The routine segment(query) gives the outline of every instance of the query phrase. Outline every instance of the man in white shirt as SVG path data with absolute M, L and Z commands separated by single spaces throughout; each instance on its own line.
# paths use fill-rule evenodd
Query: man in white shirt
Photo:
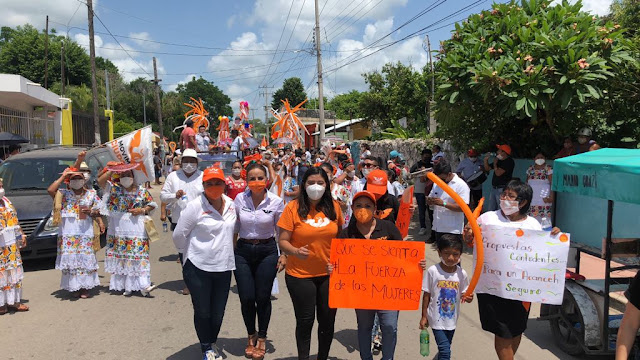
M 198 152 L 208 152 L 209 150 L 209 146 L 211 141 L 209 133 L 206 131 L 206 127 L 203 125 L 201 125 L 197 134 L 196 135 L 196 140 L 197 148 Z
M 464 226 L 464 214 L 460 206 L 443 189 L 436 185 L 434 185 L 427 199 L 427 204 L 434 207 L 433 225 L 432 228 L 435 233 L 435 241 L 437 242 L 443 233 L 455 234 L 461 236 Z M 465 181 L 452 172 L 450 163 L 446 159 L 442 158 L 433 166 L 433 172 L 443 181 L 468 204 L 470 199 L 470 190 Z
M 248 144 L 239 134 L 238 130 L 235 129 L 231 131 L 231 137 L 234 139 L 230 147 L 231 152 L 243 151 L 245 147 L 245 144 L 249 145 Z
M 359 192 L 364 191 L 364 188 L 367 182 L 367 178 L 370 172 L 377 169 L 380 169 L 379 162 L 378 158 L 374 157 L 366 157 L 363 162 L 362 171 L 363 177 L 357 181 L 352 184 L 351 191 L 351 197 L 352 197 Z M 389 182 L 387 182 L 387 189 L 388 193 L 392 196 L 398 196 L 395 187 Z
M 202 194 L 203 190 L 202 181 L 202 172 L 198 168 L 198 160 L 196 151 L 193 149 L 186 149 L 183 154 L 181 160 L 181 169 L 173 172 L 168 175 L 163 186 L 160 197 L 162 202 L 167 203 L 169 208 L 171 208 L 171 229 L 173 230 L 179 219 L 182 211 L 186 207 L 187 203 L 195 199 Z

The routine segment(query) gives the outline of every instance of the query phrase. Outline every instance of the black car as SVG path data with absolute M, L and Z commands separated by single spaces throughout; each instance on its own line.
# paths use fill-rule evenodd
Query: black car
M 24 259 L 55 257 L 57 252 L 58 227 L 52 225 L 51 217 L 53 206 L 53 200 L 46 190 L 60 175 L 68 166 L 74 166 L 78 153 L 86 149 L 78 147 L 55 147 L 30 151 L 12 156 L 0 165 L 0 178 L 2 178 L 6 196 L 16 207 L 19 222 L 27 238 L 27 247 L 21 250 L 21 254 Z M 91 184 L 96 184 L 94 175 L 110 161 L 116 160 L 107 148 L 96 148 L 88 151 L 85 161 L 92 171 Z

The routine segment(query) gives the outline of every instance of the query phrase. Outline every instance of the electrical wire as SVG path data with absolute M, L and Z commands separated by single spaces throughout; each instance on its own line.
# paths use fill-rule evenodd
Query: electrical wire
M 278 50 L 286 29 L 286 28 L 295 0 L 291 0 L 291 5 L 281 32 L 280 37 L 278 41 L 278 43 L 276 47 L 276 50 Z M 274 53 L 270 64 L 268 69 L 260 83 L 262 85 L 264 85 L 264 82 L 266 78 L 269 73 L 271 66 L 274 62 L 275 60 L 276 54 Z
M 295 32 L 295 29 L 300 18 L 303 9 L 306 2 L 306 0 L 303 0 L 302 7 L 301 5 L 300 10 L 293 27 L 291 31 L 290 35 L 285 46 L 285 51 L 286 51 L 290 43 L 292 37 Z M 284 57 L 284 53 L 282 53 L 279 60 L 279 64 L 281 62 L 283 57 Z M 269 82 L 273 76 L 273 74 L 269 76 L 269 78 L 266 83 L 270 83 Z M 276 70 L 278 69 L 279 65 L 277 65 L 275 69 Z M 325 4 L 326 6 L 326 1 Z

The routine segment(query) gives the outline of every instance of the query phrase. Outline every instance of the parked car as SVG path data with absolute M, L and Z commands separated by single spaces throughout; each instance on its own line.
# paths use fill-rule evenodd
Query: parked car
M 29 259 L 55 257 L 57 253 L 58 226 L 52 226 L 52 219 L 53 201 L 47 192 L 49 185 L 58 178 L 65 169 L 75 163 L 78 153 L 86 149 L 78 147 L 55 147 L 51 148 L 34 150 L 12 156 L 0 165 L 0 178 L 2 178 L 6 196 L 15 206 L 20 224 L 27 238 L 27 247 L 21 250 L 21 254 L 24 259 Z M 103 168 L 107 162 L 116 160 L 107 148 L 96 148 L 88 151 L 85 161 L 92 171 L 91 185 L 97 187 L 95 176 L 98 170 Z M 103 235 L 102 244 L 106 241 Z
M 217 164 L 223 171 L 226 177 L 227 176 L 231 175 L 231 170 L 234 162 L 243 159 L 241 150 L 236 152 L 214 153 L 198 153 L 199 163 L 199 169 L 203 170 L 215 164 Z

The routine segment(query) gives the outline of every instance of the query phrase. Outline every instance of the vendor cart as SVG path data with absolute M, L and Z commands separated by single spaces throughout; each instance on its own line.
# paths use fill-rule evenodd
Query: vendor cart
M 640 150 L 608 148 L 559 159 L 554 162 L 554 169 L 552 189 L 557 192 L 564 192 L 605 199 L 607 204 L 606 219 L 606 235 L 600 246 L 593 246 L 593 238 L 587 245 L 582 238 L 571 238 L 571 247 L 575 253 L 575 272 L 568 271 L 562 305 L 542 305 L 540 320 L 549 320 L 553 339 L 561 349 L 570 355 L 591 354 L 615 354 L 615 345 L 621 314 L 612 314 L 612 293 L 626 290 L 632 277 L 612 277 L 612 273 L 632 269 L 640 269 L 638 239 L 613 239 L 614 201 L 640 205 Z M 587 279 L 580 274 L 580 266 L 581 254 L 588 254 L 603 259 L 604 279 Z M 575 216 L 579 216 L 590 209 L 575 209 Z M 570 228 L 563 228 L 562 231 L 572 232 Z

